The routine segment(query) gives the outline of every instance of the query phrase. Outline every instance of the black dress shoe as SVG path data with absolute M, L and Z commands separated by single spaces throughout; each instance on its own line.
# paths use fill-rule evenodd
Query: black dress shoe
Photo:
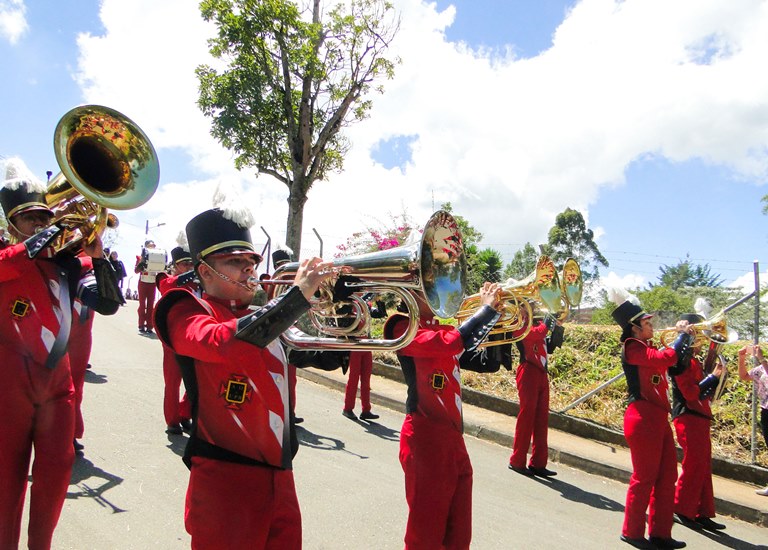
M 183 432 L 187 433 L 191 432 L 193 425 L 192 420 L 190 419 L 182 419 L 180 423 L 180 426 Z
M 649 537 L 649 541 L 655 548 L 664 550 L 669 549 L 678 549 L 683 548 L 687 546 L 685 542 L 676 540 L 672 538 Z
M 166 433 L 172 435 L 181 435 L 183 432 L 182 427 L 179 425 L 168 425 L 166 429 Z
M 78 451 L 82 451 L 84 449 L 84 445 L 79 442 L 75 439 L 73 441 L 73 447 L 76 452 Z
M 645 538 L 631 538 L 621 535 L 620 540 L 636 548 L 647 550 L 653 550 L 656 548 Z
M 718 531 L 726 529 L 726 525 L 716 522 L 710 518 L 702 516 L 698 516 L 694 521 L 702 528 L 709 531 Z
M 304 422 L 304 418 L 302 417 L 294 417 L 294 424 L 300 424 Z
M 545 468 L 536 468 L 529 465 L 528 469 L 534 476 L 543 477 L 553 477 L 557 475 L 557 473 L 544 467 Z
M 529 468 L 525 467 L 518 467 L 514 466 L 510 463 L 507 467 L 511 470 L 527 477 L 532 477 L 533 475 Z
M 370 411 L 363 411 L 360 415 L 359 419 L 366 420 L 374 420 L 380 418 L 377 414 L 373 413 Z
M 343 416 L 352 420 L 357 420 L 357 416 L 356 415 L 352 410 L 348 410 L 344 409 L 342 413 Z
M 674 514 L 673 518 L 675 522 L 680 524 L 693 530 L 697 530 L 697 531 L 702 529 L 702 525 L 695 520 L 686 516 L 679 514 Z

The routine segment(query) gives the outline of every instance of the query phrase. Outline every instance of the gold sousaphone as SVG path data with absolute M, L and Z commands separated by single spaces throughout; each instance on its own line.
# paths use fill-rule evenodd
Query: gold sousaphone
M 118 219 L 107 209 L 128 210 L 145 204 L 156 191 L 159 181 L 159 165 L 156 153 L 149 139 L 133 121 L 115 110 L 100 105 L 88 105 L 73 108 L 61 118 L 54 133 L 54 152 L 61 172 L 50 180 L 43 200 L 54 213 L 53 222 L 65 228 L 52 246 L 56 252 L 66 249 L 76 249 L 86 243 L 90 243 L 108 227 L 117 227 Z
M 313 336 L 294 326 L 280 336 L 283 342 L 294 349 L 307 350 L 368 350 L 393 351 L 402 348 L 412 341 L 418 328 L 419 310 L 414 291 L 424 296 L 429 307 L 437 317 L 451 318 L 460 308 L 466 285 L 466 261 L 461 233 L 456 221 L 448 212 L 438 211 L 430 217 L 418 241 L 382 251 L 338 258 L 333 261 L 333 268 L 337 273 L 336 280 L 323 283 L 308 315 L 314 328 L 321 335 Z M 407 308 L 410 322 L 408 330 L 397 339 L 370 338 L 371 315 L 364 296 L 371 293 L 390 293 L 398 296 Z M 280 285 L 272 288 L 279 294 L 292 283 L 299 267 L 298 261 L 282 265 L 267 283 Z M 337 285 L 344 285 L 344 297 L 339 299 Z

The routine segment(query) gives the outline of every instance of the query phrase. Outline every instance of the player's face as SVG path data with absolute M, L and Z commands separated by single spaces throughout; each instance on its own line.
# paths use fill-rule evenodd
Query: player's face
M 198 270 L 203 280 L 207 294 L 220 298 L 244 301 L 251 301 L 254 291 L 245 287 L 249 278 L 254 276 L 255 270 L 257 265 L 254 256 L 247 254 L 223 254 L 209 257 L 205 260 L 214 270 L 224 276 L 223 278 L 203 265 Z
M 35 234 L 38 231 L 47 227 L 50 223 L 52 217 L 51 214 L 43 210 L 32 210 L 19 213 L 13 216 L 12 221 L 11 233 L 20 240 L 24 240 Z

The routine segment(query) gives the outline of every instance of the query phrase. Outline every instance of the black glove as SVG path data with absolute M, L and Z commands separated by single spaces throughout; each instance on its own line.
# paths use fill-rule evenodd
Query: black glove
M 349 363 L 349 351 L 327 351 L 323 352 L 317 351 L 310 351 L 290 350 L 288 354 L 288 362 L 298 368 L 315 368 L 325 371 L 332 371 L 341 368 L 345 374 Z
M 561 347 L 564 341 L 564 328 L 560 325 L 555 324 L 547 338 L 546 342 L 547 346 L 547 353 L 550 354 L 554 352 L 557 348 Z
M 56 225 L 51 225 L 25 240 L 24 243 L 29 258 L 34 259 L 43 249 L 52 244 L 58 235 L 63 231 L 62 228 Z
M 692 345 L 694 340 L 693 336 L 687 333 L 680 333 L 676 339 L 670 347 L 675 350 L 677 357 L 677 362 L 675 366 L 669 369 L 670 375 L 675 376 L 681 374 L 689 366 L 693 351 Z

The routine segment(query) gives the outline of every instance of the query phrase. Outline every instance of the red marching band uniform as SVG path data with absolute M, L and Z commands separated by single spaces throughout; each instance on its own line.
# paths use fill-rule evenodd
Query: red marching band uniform
M 164 397 L 163 404 L 164 418 L 167 426 L 166 431 L 173 434 L 180 434 L 183 429 L 188 429 L 191 418 L 191 405 L 185 391 L 179 399 L 182 377 L 181 369 L 171 348 L 162 342 L 163 355 Z M 156 278 L 156 285 L 162 297 L 170 290 L 176 288 L 185 288 L 197 296 L 201 296 L 201 290 L 193 270 L 174 276 L 164 272 L 158 274 Z M 180 246 L 171 250 L 172 263 L 177 266 L 179 262 L 192 261 L 189 251 Z
M 54 530 L 59 518 L 67 491 L 74 459 L 75 397 L 68 347 L 73 319 L 73 302 L 76 298 L 101 314 L 114 314 L 123 301 L 109 261 L 93 259 L 93 270 L 70 252 L 64 251 L 54 256 L 50 247 L 62 230 L 50 223 L 53 214 L 43 201 L 43 192 L 35 188 L 34 177 L 26 181 L 20 178 L 28 171 L 20 159 L 9 159 L 5 186 L 0 191 L 0 198 L 12 235 L 23 242 L 3 247 L 0 251 L 0 302 L 5 313 L 0 316 L 0 351 L 4 357 L 0 367 L 3 382 L 0 387 L 0 476 L 3 486 L 0 496 L 0 548 L 17 548 L 19 541 L 23 510 L 33 448 L 28 536 L 29 548 L 50 549 Z M 32 214 L 45 216 L 47 227 L 38 219 L 36 229 L 26 234 L 15 228 Z
M 249 308 L 251 303 L 220 299 L 204 293 L 199 298 L 187 288 L 172 288 L 160 299 L 155 310 L 155 320 L 159 338 L 179 357 L 186 389 L 192 403 L 193 426 L 183 460 L 191 470 L 185 508 L 185 525 L 192 538 L 192 548 L 280 548 L 293 549 L 301 547 L 301 516 L 292 473 L 292 458 L 298 446 L 290 411 L 286 353 L 277 337 L 311 307 L 298 288 L 294 288 L 255 311 Z M 211 209 L 193 218 L 186 229 L 191 255 L 198 264 L 215 253 L 246 252 L 261 260 L 255 252 L 247 229 L 224 217 L 220 209 Z
M 673 524 L 675 483 L 677 478 L 677 459 L 674 439 L 668 418 L 671 409 L 668 397 L 667 372 L 669 368 L 689 360 L 690 336 L 686 334 L 679 336 L 672 347 L 659 350 L 651 346 L 649 341 L 633 337 L 632 326 L 639 327 L 642 321 L 652 317 L 630 301 L 625 301 L 612 312 L 612 316 L 623 329 L 622 340 L 622 365 L 626 377 L 628 393 L 628 404 L 624 417 L 624 434 L 630 449 L 633 470 L 628 487 L 621 539 L 636 546 L 645 539 L 646 509 L 648 513 L 648 536 L 656 546 L 664 548 L 681 548 L 686 544 L 670 538 Z
M 418 332 L 412 342 L 397 352 L 407 385 L 406 416 L 401 430 L 399 458 L 405 474 L 405 489 L 409 512 L 405 537 L 405 549 L 469 548 L 471 536 L 472 485 L 473 469 L 464 443 L 463 432 L 460 368 L 490 372 L 498 370 L 499 364 L 495 363 L 486 370 L 485 354 L 475 356 L 472 352 L 489 333 L 499 315 L 493 308 L 484 305 L 458 329 L 420 315 Z M 384 333 L 387 338 L 397 338 L 405 332 L 410 321 L 403 314 L 394 314 L 386 321 Z

